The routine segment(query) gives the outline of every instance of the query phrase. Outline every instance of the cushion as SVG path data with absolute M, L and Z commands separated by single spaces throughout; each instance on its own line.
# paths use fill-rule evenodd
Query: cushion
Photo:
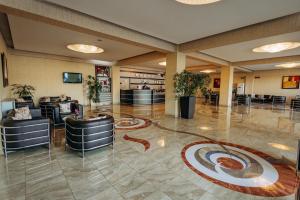
M 86 120 L 90 121 L 103 119 L 107 118 L 107 115 L 98 114 L 100 115 L 96 116 L 88 116 L 87 115 Z
M 12 119 L 13 120 L 23 120 L 32 119 L 32 117 L 30 111 L 28 107 L 23 107 L 21 108 L 13 109 L 8 115 L 8 117 Z
M 27 102 L 22 98 L 18 98 L 17 97 L 16 102 Z
M 70 113 L 71 111 L 71 103 L 60 103 L 59 105 L 60 109 L 60 113 Z

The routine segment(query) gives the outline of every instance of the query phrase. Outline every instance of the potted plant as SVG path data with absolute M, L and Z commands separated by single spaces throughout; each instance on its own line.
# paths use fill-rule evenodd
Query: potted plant
M 88 88 L 88 98 L 90 101 L 90 103 L 91 107 L 93 102 L 95 104 L 100 103 L 100 93 L 102 89 L 102 86 L 100 82 L 93 76 L 89 75 L 88 78 L 87 82 Z
M 189 119 L 193 118 L 195 111 L 195 107 L 196 99 L 195 94 L 198 89 L 203 89 L 201 88 L 207 87 L 210 81 L 210 78 L 208 74 L 195 74 L 184 70 L 184 71 L 180 73 L 176 73 L 174 77 L 174 84 L 176 95 L 178 98 L 179 96 L 180 104 L 180 109 L 181 117 L 184 118 Z
M 33 94 L 35 90 L 35 88 L 34 87 L 30 85 L 14 84 L 13 84 L 11 89 L 13 93 L 13 94 L 18 96 L 18 98 L 23 98 L 25 100 L 32 100 Z

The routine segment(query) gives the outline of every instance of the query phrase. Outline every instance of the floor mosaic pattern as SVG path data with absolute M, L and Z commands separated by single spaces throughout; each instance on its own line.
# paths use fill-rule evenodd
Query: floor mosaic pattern
M 269 162 L 276 159 L 264 153 L 239 145 L 221 142 L 219 143 L 203 141 L 205 142 L 195 142 L 188 145 L 182 150 L 182 158 L 187 166 L 199 175 L 214 183 L 233 190 L 240 192 L 259 196 L 272 197 L 288 196 L 296 192 L 298 185 L 296 176 L 294 170 L 283 164 L 275 163 L 272 164 Z
M 138 129 L 145 128 L 151 125 L 151 121 L 147 119 L 131 117 L 124 117 L 117 120 L 116 121 L 115 125 L 116 129 L 121 130 L 133 130 Z

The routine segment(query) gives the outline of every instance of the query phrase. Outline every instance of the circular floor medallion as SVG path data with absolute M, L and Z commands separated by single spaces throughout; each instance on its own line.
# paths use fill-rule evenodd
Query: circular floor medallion
M 150 124 L 151 126 L 151 121 L 147 119 L 137 118 L 129 117 L 125 117 L 127 118 L 122 118 L 116 121 L 115 125 L 116 129 L 123 130 L 131 130 L 144 128 L 149 126 Z
M 294 171 L 286 165 L 276 163 L 272 164 L 266 160 L 275 160 L 274 158 L 264 153 L 243 146 L 227 143 L 219 142 L 221 143 L 208 142 L 197 142 L 187 145 L 182 151 L 182 158 L 186 165 L 196 173 L 202 177 L 214 183 L 235 191 L 259 196 L 272 197 L 287 196 L 295 193 L 298 183 L 297 178 Z

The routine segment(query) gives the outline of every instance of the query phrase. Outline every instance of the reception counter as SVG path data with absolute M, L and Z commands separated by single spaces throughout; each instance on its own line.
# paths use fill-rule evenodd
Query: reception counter
M 154 90 L 140 90 L 134 89 L 136 90 L 121 90 L 120 93 L 120 99 L 122 104 L 134 104 L 149 105 L 157 103 L 163 103 L 165 100 L 165 93 L 163 92 L 158 92 Z

